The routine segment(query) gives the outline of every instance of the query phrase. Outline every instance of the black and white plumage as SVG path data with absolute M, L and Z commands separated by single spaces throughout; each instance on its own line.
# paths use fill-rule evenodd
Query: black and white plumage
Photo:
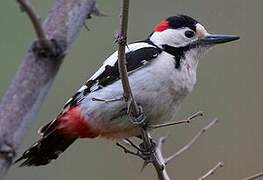
M 156 124 L 173 120 L 183 100 L 192 90 L 196 82 L 196 73 L 199 57 L 205 53 L 208 49 L 216 44 L 228 42 L 239 38 L 235 36 L 221 35 L 212 35 L 207 32 L 203 26 L 191 17 L 183 15 L 169 17 L 162 21 L 154 27 L 153 33 L 144 41 L 140 41 L 129 44 L 126 48 L 126 53 L 127 67 L 130 83 L 135 99 L 143 108 L 147 117 L 146 121 L 150 124 Z M 123 92 L 118 70 L 117 59 L 117 51 L 107 59 L 99 69 L 76 93 L 65 105 L 62 111 L 55 120 L 42 127 L 40 131 L 42 138 L 24 153 L 18 160 L 25 160 L 21 165 L 43 165 L 54 159 L 78 138 L 94 138 L 100 136 L 110 138 L 122 138 L 139 135 L 139 129 L 128 120 L 126 109 L 126 103 L 121 99 Z M 116 101 L 106 102 L 111 99 L 117 99 Z M 105 100 L 100 102 L 98 99 Z

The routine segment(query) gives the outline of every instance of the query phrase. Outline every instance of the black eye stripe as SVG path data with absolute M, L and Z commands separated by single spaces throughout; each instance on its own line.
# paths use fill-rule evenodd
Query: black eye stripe
M 186 30 L 185 35 L 187 38 L 191 38 L 196 34 L 192 31 L 187 31 Z

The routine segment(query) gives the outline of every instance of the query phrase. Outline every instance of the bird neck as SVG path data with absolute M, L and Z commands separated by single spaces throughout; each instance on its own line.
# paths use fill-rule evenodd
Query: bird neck
M 190 50 L 189 46 L 181 47 L 175 47 L 168 45 L 164 44 L 163 46 L 162 44 L 162 49 L 169 54 L 173 55 L 174 56 L 175 64 L 175 68 L 178 69 L 179 69 L 183 60 L 186 59 L 186 53 Z
M 184 57 L 181 61 L 181 66 L 183 66 L 188 69 L 193 69 L 191 70 L 196 72 L 199 61 L 200 56 L 197 49 L 189 49 L 189 50 L 185 52 Z
M 169 38 L 166 36 L 162 35 L 162 34 L 157 32 L 153 32 L 149 37 L 148 39 L 152 44 L 161 49 L 167 53 L 172 55 L 173 57 L 174 55 L 175 63 L 175 67 L 176 69 L 180 69 L 182 61 L 188 64 L 192 67 L 196 67 L 198 63 L 198 57 L 199 59 L 198 53 L 198 49 L 192 47 L 186 44 L 187 45 L 181 46 L 176 46 L 173 42 L 173 38 Z

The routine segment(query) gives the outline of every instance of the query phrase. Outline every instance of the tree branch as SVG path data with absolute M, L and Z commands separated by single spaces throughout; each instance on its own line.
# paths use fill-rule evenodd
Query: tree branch
M 31 21 L 31 22 L 33 26 L 38 39 L 40 45 L 43 49 L 47 51 L 52 52 L 52 48 L 53 50 L 51 43 L 47 38 L 45 33 L 42 27 L 41 20 L 41 19 L 36 13 L 31 5 L 28 0 L 17 0 L 17 1 L 20 5 L 22 11 L 26 12 Z
M 71 44 L 73 43 L 85 21 L 87 16 L 93 12 L 96 8 L 96 0 L 56 0 L 48 16 L 43 25 L 43 34 L 39 34 L 37 35 L 40 41 L 44 37 L 49 41 L 54 40 L 61 51 L 60 52 L 59 56 L 54 57 L 46 56 L 40 56 L 32 51 L 33 46 L 29 49 L 14 78 L 1 101 L 0 108 L 0 179 L 2 179 L 10 166 L 17 150 L 22 140 L 30 122 L 36 115 L 39 108 L 42 103 L 44 98 L 48 92 L 61 64 L 66 51 L 70 48 Z M 39 21 L 32 9 L 25 1 L 19 0 L 19 4 L 24 3 L 23 7 L 29 15 L 36 30 L 36 29 L 41 31 L 41 26 Z
M 144 151 L 148 153 L 149 151 L 150 153 L 148 157 L 149 159 L 150 157 L 150 161 L 154 166 L 157 172 L 158 176 L 160 180 L 168 180 L 165 176 L 163 169 L 163 164 L 157 159 L 157 155 L 154 147 L 149 135 L 148 130 L 144 121 L 145 119 L 142 108 L 139 107 L 134 99 L 130 86 L 128 78 L 126 63 L 125 51 L 125 47 L 127 43 L 127 34 L 128 22 L 129 4 L 129 0 L 123 0 L 122 3 L 122 8 L 120 17 L 120 33 L 119 31 L 118 36 L 117 40 L 119 44 L 118 53 L 118 66 L 121 80 L 123 88 L 123 95 L 126 102 L 128 102 L 128 114 L 131 118 L 132 119 L 132 123 L 137 124 L 141 127 L 141 131 L 143 142 Z M 125 152 L 129 152 L 126 149 Z
M 122 4 L 120 18 L 120 29 L 118 33 L 117 41 L 119 45 L 118 50 L 118 66 L 121 80 L 123 88 L 123 96 L 126 102 L 128 102 L 128 113 L 131 118 L 135 121 L 141 114 L 141 112 L 133 96 L 129 82 L 128 77 L 126 64 L 125 47 L 127 43 L 127 33 L 128 25 L 129 5 L 129 0 L 122 0 Z
M 146 144 L 144 140 L 140 147 L 133 143 L 130 139 L 125 139 L 124 143 L 129 146 L 127 147 L 124 146 L 119 143 L 116 145 L 123 149 L 125 153 L 131 154 L 138 157 L 143 159 L 145 161 L 143 167 L 143 168 L 149 163 L 153 164 L 157 173 L 158 177 L 159 180 L 170 180 L 170 178 L 167 172 L 166 168 L 169 162 L 175 159 L 180 155 L 191 147 L 201 136 L 204 133 L 210 128 L 219 120 L 215 119 L 212 121 L 198 132 L 196 136 L 186 145 L 178 151 L 169 157 L 168 158 L 164 158 L 162 150 L 162 147 L 167 137 L 162 137 L 158 139 L 156 145 L 150 137 L 148 131 L 144 131 L 148 135 L 144 135 L 149 139 L 149 145 Z M 218 168 L 223 166 L 223 162 L 220 162 L 213 168 L 208 172 L 206 174 L 199 178 L 199 180 L 201 180 L 200 178 L 206 179 L 206 178 L 214 173 Z M 130 148 L 134 149 L 132 150 L 128 149 Z
M 128 78 L 126 63 L 125 48 L 125 47 L 127 43 L 127 34 L 128 22 L 129 4 L 129 0 L 123 0 L 122 3 L 122 8 L 120 18 L 120 31 L 118 34 L 117 40 L 119 44 L 118 53 L 118 66 L 121 80 L 123 88 L 123 95 L 126 102 L 128 102 L 128 114 L 131 118 L 132 119 L 132 123 L 137 124 L 138 124 L 143 127 L 142 130 L 142 138 L 144 143 L 144 147 L 146 152 L 151 152 L 152 150 L 151 149 L 153 146 L 150 140 L 148 132 L 146 128 L 144 128 L 145 124 L 144 122 L 145 118 L 143 114 L 142 108 L 140 109 L 134 99 L 130 86 Z M 152 158 L 151 162 L 152 162 L 156 169 L 158 173 L 159 179 L 163 179 L 162 176 L 163 176 L 161 172 L 162 167 L 156 158 Z M 126 149 L 125 152 L 129 152 Z M 152 157 L 157 157 L 153 155 Z M 154 154 L 156 153 L 151 153 Z
M 149 129 L 171 126 L 172 125 L 184 123 L 189 123 L 193 119 L 198 116 L 202 116 L 202 112 L 198 112 L 186 120 L 158 125 L 154 126 L 148 126 L 145 120 L 146 118 L 141 107 L 138 106 L 133 96 L 129 82 L 126 64 L 125 47 L 127 43 L 128 14 L 129 12 L 129 0 L 122 0 L 122 8 L 120 18 L 120 30 L 118 34 L 117 41 L 119 45 L 118 52 L 118 66 L 121 80 L 123 88 L 123 95 L 124 99 L 127 103 L 128 109 L 128 116 L 132 118 L 132 123 L 141 127 L 141 135 L 143 142 L 140 146 L 140 149 L 137 148 L 139 147 L 127 139 L 125 142 L 127 144 L 138 151 L 136 152 L 130 150 L 124 146 L 119 143 L 116 144 L 125 151 L 124 152 L 140 157 L 144 160 L 144 165 L 143 167 L 150 163 L 153 164 L 158 176 L 158 180 L 171 180 L 166 170 L 166 164 L 170 161 L 178 156 L 191 147 L 204 132 L 217 122 L 217 120 L 213 121 L 199 132 L 187 145 L 173 155 L 166 159 L 163 157 L 162 150 L 162 145 L 164 141 L 164 137 L 159 139 L 157 145 L 153 141 L 149 133 Z
M 263 177 L 263 172 L 259 172 L 261 173 L 258 173 L 254 175 L 244 178 L 243 180 L 253 180 L 257 179 L 261 177 Z
M 219 119 L 215 119 L 211 122 L 197 133 L 191 141 L 178 151 L 166 159 L 165 163 L 168 164 L 171 160 L 175 159 L 179 156 L 184 152 L 190 148 L 191 148 L 194 143 L 199 139 L 202 134 L 203 134 L 210 128 L 219 121 L 217 120 Z
M 154 163 L 154 166 L 157 172 L 159 179 L 160 180 L 170 180 L 170 178 L 166 169 L 166 161 L 164 157 L 163 156 L 162 147 L 166 139 L 166 137 L 160 137 L 157 142 L 157 145 L 155 149 L 155 154 L 156 158 L 155 163 L 159 163 L 156 165 Z
M 149 124 L 149 128 L 154 129 L 166 127 L 175 125 L 189 123 L 197 117 L 202 116 L 203 116 L 203 112 L 199 111 L 195 113 L 186 119 L 178 121 L 165 123 L 164 124 L 150 125 Z
M 224 163 L 222 162 L 218 162 L 213 168 L 208 171 L 208 172 L 198 179 L 199 180 L 204 180 L 208 178 L 210 176 L 214 174 L 216 170 L 224 166 Z

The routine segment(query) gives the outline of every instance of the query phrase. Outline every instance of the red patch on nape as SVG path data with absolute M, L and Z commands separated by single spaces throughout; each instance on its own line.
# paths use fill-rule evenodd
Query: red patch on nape
M 58 124 L 58 128 L 57 126 L 58 131 L 64 135 L 69 136 L 77 137 L 82 138 L 94 138 L 98 136 L 100 134 L 92 128 L 90 124 L 88 124 L 88 120 L 85 119 L 81 113 L 78 107 L 72 107 L 65 112 L 58 116 L 57 122 Z
M 162 20 L 161 22 L 154 27 L 154 31 L 159 32 L 161 32 L 169 28 L 169 22 L 166 20 Z

